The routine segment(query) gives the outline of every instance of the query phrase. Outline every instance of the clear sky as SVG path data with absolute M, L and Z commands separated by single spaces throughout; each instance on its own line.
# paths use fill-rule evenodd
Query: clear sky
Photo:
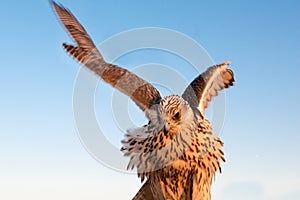
M 236 82 L 234 87 L 226 91 L 226 115 L 221 137 L 225 144 L 226 162 L 223 166 L 223 173 L 217 176 L 213 188 L 213 200 L 238 200 L 245 199 L 268 200 L 291 200 L 300 199 L 300 156 L 300 119 L 298 115 L 300 111 L 300 78 L 300 2 L 296 0 L 278 1 L 179 1 L 78 1 L 63 0 L 59 2 L 72 11 L 88 31 L 97 45 L 117 33 L 135 28 L 150 27 L 168 28 L 184 34 L 198 42 L 208 53 L 216 63 L 230 60 L 236 77 Z M 74 85 L 80 66 L 62 51 L 61 42 L 72 42 L 57 20 L 47 0 L 12 1 L 1 2 L 0 9 L 1 44 L 0 53 L 1 57 L 0 90 L 2 94 L 0 100 L 0 199 L 12 200 L 23 199 L 29 200 L 48 199 L 65 200 L 130 199 L 141 185 L 135 175 L 122 173 L 111 169 L 96 161 L 85 149 L 82 145 L 76 131 L 72 107 L 72 98 Z M 177 58 L 161 51 L 142 51 L 122 56 L 116 63 L 130 70 L 141 64 L 160 63 L 168 66 L 183 74 L 190 81 L 197 75 L 188 64 Z M 115 124 L 103 120 L 103 114 L 111 117 L 110 103 L 106 96 L 112 93 L 112 89 L 100 81 L 96 93 L 96 111 L 99 123 L 109 130 L 118 130 L 114 128 Z M 123 134 L 120 130 L 107 137 L 116 147 Z

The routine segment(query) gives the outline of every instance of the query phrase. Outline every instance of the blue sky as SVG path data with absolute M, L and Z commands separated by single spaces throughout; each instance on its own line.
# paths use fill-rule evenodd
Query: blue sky
M 71 10 L 85 27 L 97 44 L 118 33 L 135 28 L 150 27 L 159 27 L 171 29 L 182 33 L 198 42 L 209 54 L 216 63 L 230 60 L 236 77 L 236 85 L 226 92 L 226 116 L 221 136 L 225 143 L 226 162 L 223 166 L 223 173 L 217 177 L 213 187 L 213 196 L 215 200 L 253 199 L 276 200 L 299 199 L 300 195 L 299 179 L 300 159 L 299 128 L 300 96 L 298 87 L 300 83 L 300 22 L 300 1 L 190 1 L 189 3 L 181 1 L 127 1 L 79 1 L 61 0 L 62 4 Z M 89 199 L 130 199 L 138 189 L 140 183 L 135 175 L 121 173 L 104 166 L 91 157 L 81 143 L 76 132 L 72 107 L 72 99 L 74 83 L 80 66 L 62 51 L 61 42 L 72 42 L 57 20 L 48 2 L 43 0 L 37 1 L 2 1 L 0 14 L 1 38 L 1 47 L 0 51 L 2 60 L 0 78 L 1 102 L 0 129 L 0 199 Z M 197 75 L 189 67 L 188 63 L 160 51 L 141 51 L 125 55 L 115 62 L 121 66 L 131 69 L 138 65 L 154 62 L 170 66 L 190 80 Z M 101 125 L 101 113 L 111 115 L 109 110 L 110 102 L 101 94 L 111 94 L 113 90 L 100 81 L 96 93 L 96 112 Z M 115 145 L 123 133 L 116 132 L 109 138 Z M 113 123 L 103 123 L 110 130 L 115 130 Z

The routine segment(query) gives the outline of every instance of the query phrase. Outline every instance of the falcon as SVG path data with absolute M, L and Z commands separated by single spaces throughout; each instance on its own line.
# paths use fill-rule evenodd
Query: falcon
M 210 188 L 216 172 L 221 172 L 220 164 L 225 161 L 222 149 L 223 143 L 218 136 L 214 134 L 210 123 L 205 116 L 205 110 L 212 98 L 217 95 L 220 90 L 233 86 L 234 78 L 233 71 L 227 67 L 231 63 L 227 62 L 212 66 L 193 80 L 181 96 L 177 95 L 161 96 L 158 90 L 149 83 L 131 72 L 116 65 L 106 62 L 88 34 L 84 28 L 77 20 L 71 12 L 56 3 L 52 2 L 54 10 L 65 28 L 74 41 L 75 45 L 63 43 L 64 49 L 80 63 L 102 78 L 106 82 L 131 98 L 144 113 L 148 120 L 148 124 L 138 128 L 128 130 L 122 143 L 121 151 L 130 158 L 128 169 L 136 169 L 139 177 L 144 184 L 133 198 L 135 200 L 170 200 L 211 200 Z

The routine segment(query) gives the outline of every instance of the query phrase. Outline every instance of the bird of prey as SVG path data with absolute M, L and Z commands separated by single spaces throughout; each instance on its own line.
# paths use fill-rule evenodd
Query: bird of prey
M 224 155 L 222 150 L 223 142 L 214 134 L 210 123 L 205 116 L 205 110 L 212 98 L 218 94 L 218 91 L 233 85 L 234 77 L 232 70 L 226 67 L 231 63 L 227 62 L 209 67 L 206 71 L 194 79 L 181 96 L 177 95 L 173 95 L 161 97 L 159 91 L 146 81 L 127 70 L 115 65 L 106 62 L 96 47 L 88 34 L 84 28 L 77 20 L 72 13 L 57 3 L 53 2 L 52 5 L 58 17 L 76 44 L 75 45 L 63 44 L 64 49 L 79 62 L 99 76 L 106 82 L 130 97 L 145 114 L 149 122 L 142 127 L 128 130 L 123 141 L 121 151 L 130 158 L 128 168 L 137 170 L 138 175 L 144 183 L 139 192 L 135 195 L 134 200 L 149 200 L 154 199 L 162 200 L 166 199 L 177 200 L 211 200 L 210 188 L 216 172 L 221 172 L 220 162 L 225 162 Z

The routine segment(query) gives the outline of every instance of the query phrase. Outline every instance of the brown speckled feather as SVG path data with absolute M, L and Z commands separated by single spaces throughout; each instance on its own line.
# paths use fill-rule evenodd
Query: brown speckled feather
M 72 13 L 63 7 L 53 2 L 53 7 L 58 17 L 70 35 L 76 43 L 77 46 L 67 44 L 63 44 L 66 51 L 71 55 L 79 62 L 101 77 L 105 81 L 122 92 L 127 95 L 144 111 L 145 111 L 158 102 L 161 98 L 159 92 L 149 83 L 127 70 L 115 65 L 111 64 L 105 62 L 102 56 L 96 47 L 88 34 L 81 24 L 77 20 Z
M 134 197 L 132 200 L 156 200 L 154 196 L 153 195 L 151 184 L 149 180 L 147 180 L 143 185 L 138 192 Z
M 218 95 L 218 91 L 233 85 L 234 79 L 234 75 L 231 69 L 227 68 L 230 62 L 224 62 L 224 63 L 213 66 L 209 68 L 203 73 L 194 79 L 184 92 L 182 96 L 192 107 L 198 107 L 203 115 L 205 110 L 208 106 L 208 102 L 211 101 L 212 97 Z

